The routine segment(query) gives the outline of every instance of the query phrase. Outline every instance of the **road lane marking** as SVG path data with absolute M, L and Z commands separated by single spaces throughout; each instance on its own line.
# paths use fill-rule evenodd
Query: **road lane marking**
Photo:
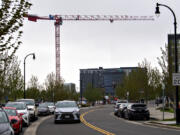
M 96 111 L 94 110 L 89 110 L 91 111 L 86 112 L 82 114 L 81 114 L 80 118 L 81 122 L 85 124 L 87 126 L 97 131 L 106 135 L 116 135 L 113 133 L 111 133 L 103 129 L 97 127 L 87 122 L 84 118 L 84 116 L 91 112 Z

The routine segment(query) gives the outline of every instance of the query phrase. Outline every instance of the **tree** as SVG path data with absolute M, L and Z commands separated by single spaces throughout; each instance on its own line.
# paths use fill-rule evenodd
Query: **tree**
M 139 63 L 138 66 L 142 68 L 145 68 L 147 71 L 147 82 L 148 80 L 147 85 L 148 85 L 146 90 L 145 92 L 145 96 L 149 99 L 154 99 L 159 96 L 159 98 L 162 94 L 162 75 L 157 67 L 152 67 L 150 62 L 147 61 L 147 59 L 143 59 L 145 60 L 141 62 L 143 63 Z
M 10 65 L 9 63 L 9 68 L 6 76 L 8 77 L 7 82 L 7 83 L 9 87 L 10 93 L 11 93 L 10 97 L 15 100 L 18 98 L 21 98 L 23 94 L 23 78 L 20 68 L 20 62 L 18 62 L 18 57 L 13 57 L 13 60 L 12 58 Z
M 29 82 L 28 89 L 27 87 L 26 94 L 27 98 L 32 98 L 36 100 L 39 100 L 40 98 L 40 88 L 39 90 L 40 86 L 38 80 L 39 79 L 35 76 L 32 76 Z
M 99 88 L 93 88 L 91 84 L 88 84 L 86 89 L 84 93 L 83 91 L 83 96 L 90 102 L 94 102 L 98 100 L 102 100 L 103 98 L 103 93 L 101 89 Z
M 0 83 L 1 81 L 0 88 L 0 99 L 1 101 L 4 93 L 9 91 L 6 91 L 4 90 L 8 88 L 4 88 L 8 86 L 5 84 L 7 78 L 5 75 L 7 67 L 9 64 L 11 59 L 13 59 L 13 57 L 16 51 L 22 42 L 21 43 L 20 38 L 22 35 L 22 30 L 20 29 L 23 25 L 23 16 L 30 8 L 31 4 L 25 0 L 1 0 L 0 13 Z
M 172 72 L 174 71 L 173 68 L 175 67 L 170 64 L 170 65 L 167 63 L 172 63 L 172 58 L 170 58 L 172 57 L 168 58 L 168 47 L 169 46 L 165 45 L 165 49 L 161 48 L 160 47 L 162 55 L 156 59 L 158 59 L 158 64 L 160 65 L 162 72 L 162 82 L 164 83 L 165 87 L 166 96 L 170 97 L 173 100 L 175 96 L 175 89 L 172 85 Z
M 156 97 L 161 95 L 161 90 L 162 84 L 161 75 L 160 71 L 156 68 L 151 67 L 151 64 L 145 59 L 143 59 L 145 60 L 138 64 L 138 68 L 132 71 L 129 75 L 125 76 L 123 81 L 122 83 L 117 85 L 116 89 L 116 93 L 119 98 L 123 99 L 127 98 L 127 92 L 129 92 L 129 99 L 134 101 L 142 99 L 146 99 L 147 102 L 149 99 L 153 99 Z
M 21 43 L 20 38 L 22 35 L 22 30 L 20 29 L 23 25 L 23 16 L 30 8 L 31 4 L 25 0 L 1 0 L 0 15 L 0 54 L 8 53 L 8 57 L 6 57 L 6 59 L 0 59 L 0 61 L 7 61 L 7 59 L 10 59 L 12 58 Z
M 145 97 L 145 94 L 147 89 L 148 83 L 147 76 L 147 72 L 145 68 L 143 68 L 139 67 L 139 68 L 132 70 L 129 74 L 125 76 L 122 84 L 118 84 L 117 89 L 116 87 L 116 92 L 117 96 L 121 98 L 122 99 L 128 98 L 127 97 L 127 92 L 129 92 L 129 99 L 133 101 L 140 100 L 140 99 Z
M 54 73 L 51 73 L 47 75 L 45 82 L 45 86 L 47 97 L 46 95 L 46 100 L 53 101 L 54 98 L 53 97 L 55 94 L 55 89 L 56 81 L 56 77 Z
M 8 60 L 7 64 L 6 62 L 6 66 L 2 65 L 1 64 L 2 69 L 0 70 L 3 72 L 0 72 L 0 92 L 2 93 L 0 97 L 0 100 L 2 100 L 2 97 L 6 96 L 7 98 L 12 99 L 20 98 L 22 96 L 23 82 L 23 77 L 21 73 L 20 66 L 19 68 L 20 62 L 18 62 L 18 58 L 14 56 L 13 56 L 11 60 Z M 2 54 L 0 57 L 7 57 L 7 55 L 3 56 Z

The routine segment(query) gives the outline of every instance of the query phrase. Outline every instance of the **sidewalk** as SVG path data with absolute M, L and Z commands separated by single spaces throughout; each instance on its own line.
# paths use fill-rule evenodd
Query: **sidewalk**
M 163 112 L 162 112 L 159 110 L 157 110 L 157 106 L 153 105 L 150 105 L 148 108 L 150 112 L 150 116 L 151 120 L 145 124 L 152 125 L 150 124 L 157 126 L 165 127 L 167 128 L 171 128 L 180 129 L 180 127 L 175 127 L 171 125 L 177 124 L 176 123 L 176 121 L 163 121 Z M 174 113 L 164 112 L 164 119 L 173 119 L 174 117 Z M 159 105 L 158 107 L 160 107 Z
M 157 110 L 157 107 L 155 107 L 151 106 L 153 107 L 148 107 L 150 112 L 150 116 L 152 119 L 159 120 L 163 120 L 163 112 L 162 112 L 159 110 Z M 164 112 L 164 119 L 173 119 L 174 117 L 174 113 Z

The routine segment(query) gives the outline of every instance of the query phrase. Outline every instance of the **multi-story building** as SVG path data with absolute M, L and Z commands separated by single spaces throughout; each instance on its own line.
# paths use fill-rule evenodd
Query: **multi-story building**
M 109 68 L 105 69 L 101 67 L 97 68 L 87 69 L 80 69 L 80 93 L 83 94 L 83 93 L 86 89 L 89 83 L 92 87 L 97 88 L 104 88 L 105 90 L 105 95 L 110 95 L 114 96 L 115 94 L 115 88 L 116 84 L 121 84 L 123 82 L 124 76 L 129 74 L 132 70 L 137 69 L 137 67 L 129 67 L 113 68 Z
M 175 72 L 175 38 L 174 34 L 169 34 L 168 37 L 168 59 L 169 71 L 171 77 L 173 72 L 174 74 Z M 178 66 L 179 64 L 180 65 L 180 39 L 180 34 L 177 34 L 177 42 L 178 56 Z M 180 66 L 178 67 L 178 72 L 180 72 Z
M 76 85 L 73 83 L 64 83 L 64 87 L 70 90 L 71 91 L 75 91 L 76 89 Z

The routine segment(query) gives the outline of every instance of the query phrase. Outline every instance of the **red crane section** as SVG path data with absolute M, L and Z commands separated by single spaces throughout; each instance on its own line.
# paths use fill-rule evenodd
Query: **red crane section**
M 153 21 L 154 19 L 154 17 L 152 16 L 137 16 L 119 15 L 57 15 L 41 16 L 41 17 L 36 15 L 30 14 L 25 14 L 24 17 L 27 17 L 29 21 L 33 21 L 36 22 L 38 20 L 55 20 L 55 24 L 54 22 L 55 28 L 55 47 L 56 69 L 56 80 L 60 80 L 60 25 L 62 25 L 62 22 L 65 21 L 110 21 L 111 23 L 115 21 Z

